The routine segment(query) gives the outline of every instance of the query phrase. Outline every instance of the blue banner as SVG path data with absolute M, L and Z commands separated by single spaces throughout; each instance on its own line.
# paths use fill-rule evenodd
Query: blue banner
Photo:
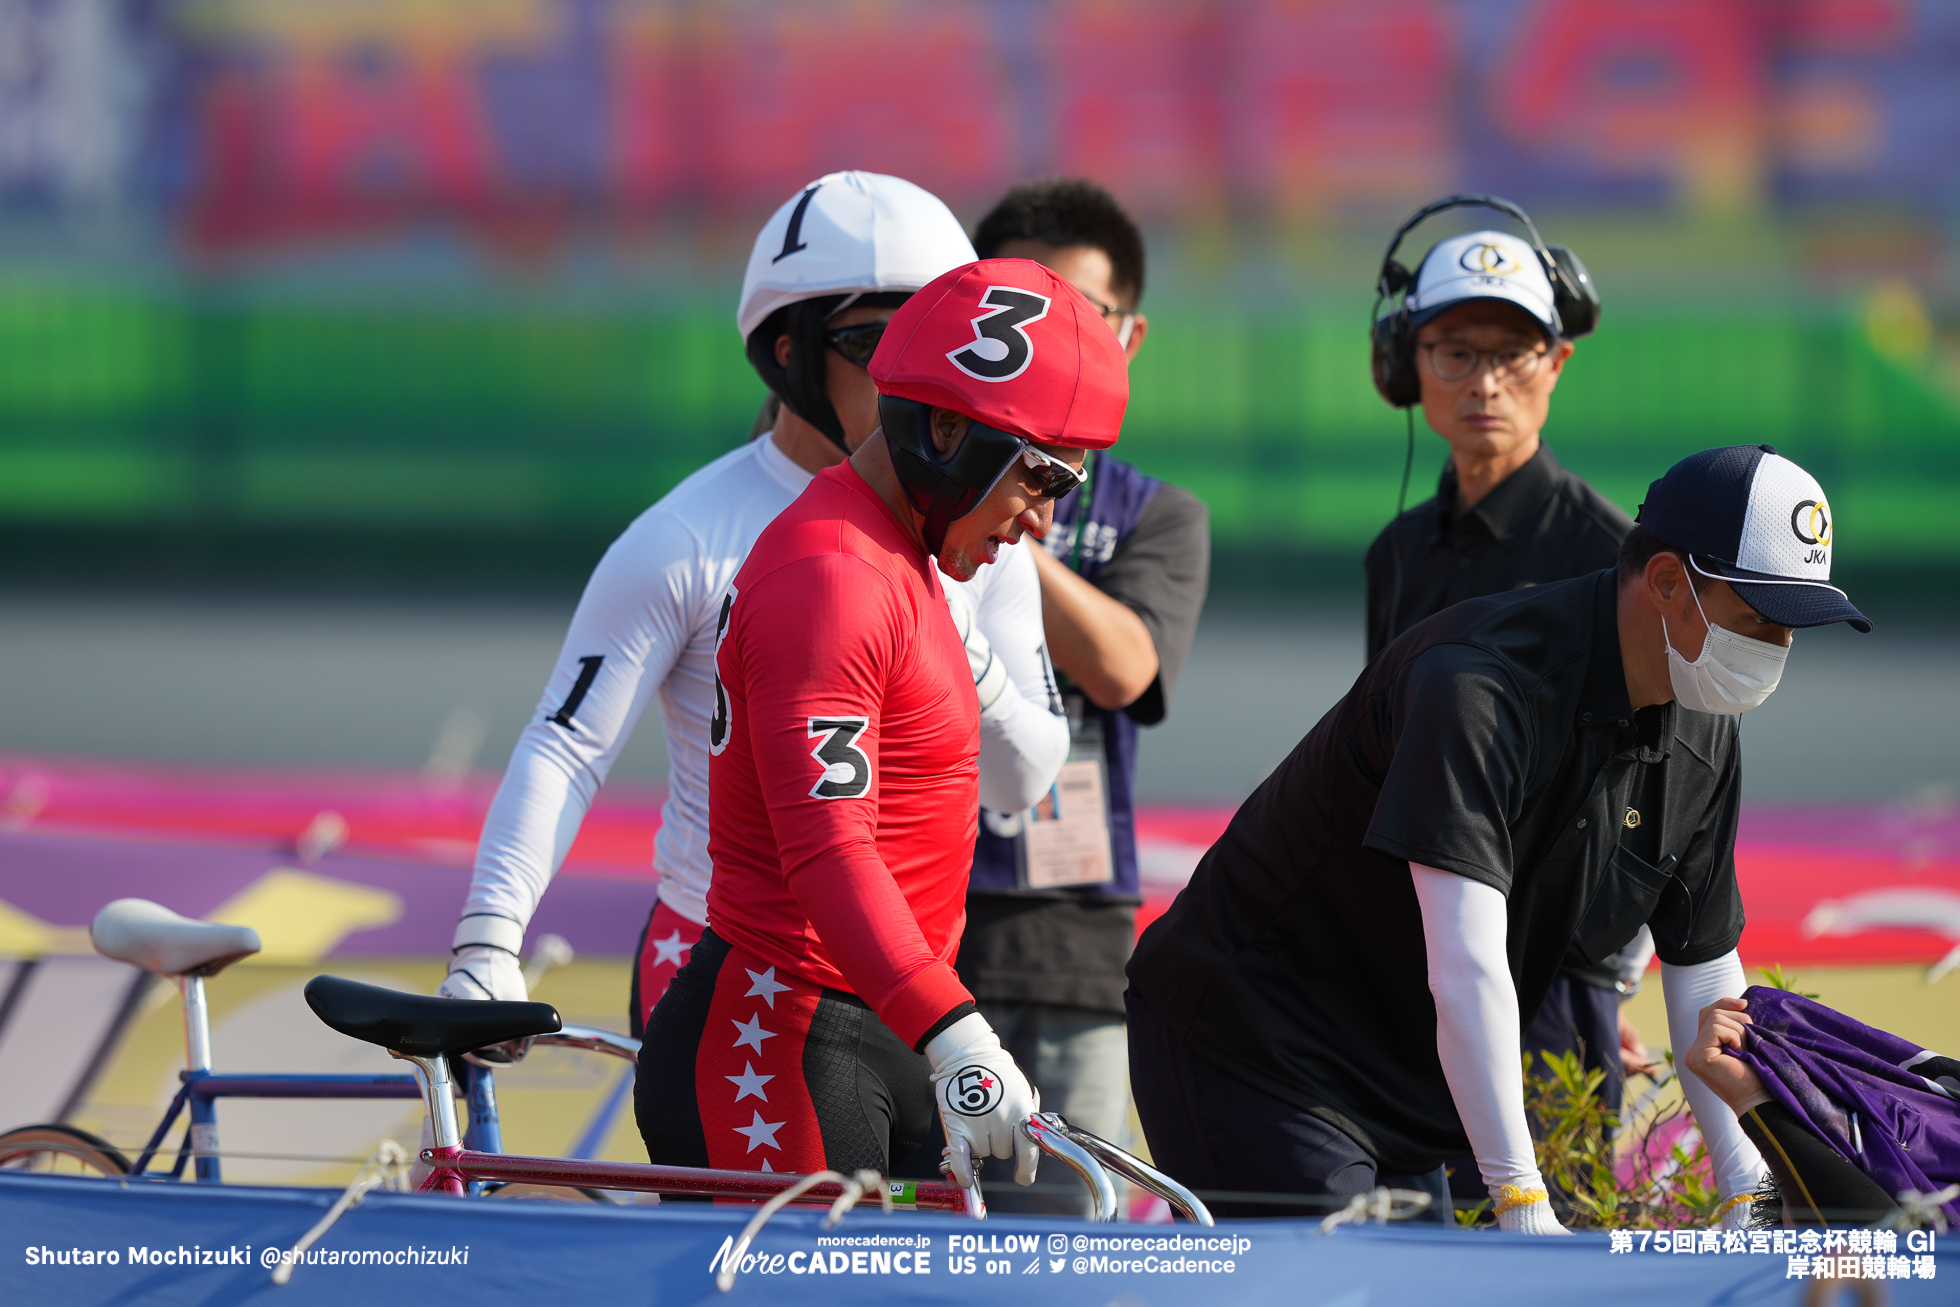
M 1516 1304 L 1585 1301 L 1589 1307 L 1799 1303 L 1821 1268 L 1832 1278 L 1879 1278 L 1898 1307 L 1952 1301 L 1935 1279 L 1937 1250 L 1931 1233 L 1893 1234 L 1894 1256 L 1873 1251 L 1874 1232 L 1863 1232 L 1864 1255 L 1812 1233 L 1803 1252 L 1797 1231 L 1775 1232 L 1791 1252 L 1726 1251 L 1720 1232 L 1594 1234 L 1548 1241 L 1430 1227 L 1343 1226 L 1324 1236 L 1314 1220 L 1235 1221 L 1218 1227 L 1094 1225 L 1057 1218 L 997 1218 L 984 1222 L 858 1209 L 831 1231 L 811 1209 L 780 1213 L 759 1236 L 729 1295 L 717 1291 L 714 1275 L 751 1210 L 691 1205 L 610 1209 L 525 1201 L 466 1200 L 377 1193 L 343 1215 L 279 1287 L 270 1270 L 338 1196 L 334 1191 L 144 1184 L 0 1174 L 0 1302 L 30 1304 L 234 1304 L 263 1301 L 287 1307 L 467 1302 L 476 1307 L 564 1302 L 624 1304 L 743 1303 L 860 1304 L 878 1298 L 987 1307 L 1108 1303 L 1358 1307 L 1370 1303 Z

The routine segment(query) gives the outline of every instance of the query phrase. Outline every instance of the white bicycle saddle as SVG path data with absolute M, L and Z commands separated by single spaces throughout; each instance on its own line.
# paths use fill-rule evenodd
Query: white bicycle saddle
M 92 942 L 101 955 L 164 976 L 212 976 L 238 960 L 259 952 L 262 946 L 256 931 L 249 927 L 205 922 L 186 918 L 148 900 L 126 898 L 111 902 L 100 911 L 89 928 Z

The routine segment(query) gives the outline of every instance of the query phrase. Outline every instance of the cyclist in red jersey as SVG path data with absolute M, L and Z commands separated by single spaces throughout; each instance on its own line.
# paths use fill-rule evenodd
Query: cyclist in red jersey
M 869 368 L 879 387 L 882 428 L 846 462 L 823 472 L 759 537 L 723 600 L 717 643 L 717 707 L 710 729 L 710 926 L 648 1020 L 635 1099 L 639 1123 L 653 1162 L 782 1171 L 880 1169 L 916 1148 L 939 1111 L 955 1180 L 970 1185 L 972 1157 L 1015 1158 L 1018 1182 L 1033 1181 L 1036 1152 L 1016 1130 L 1039 1100 L 954 973 L 977 810 L 978 707 L 966 652 L 945 605 L 937 573 L 965 580 L 1023 534 L 1045 535 L 1055 499 L 1079 486 L 1085 451 L 1115 444 L 1128 394 L 1123 354 L 1087 299 L 1040 264 L 998 258 L 960 267 L 930 283 L 896 313 Z

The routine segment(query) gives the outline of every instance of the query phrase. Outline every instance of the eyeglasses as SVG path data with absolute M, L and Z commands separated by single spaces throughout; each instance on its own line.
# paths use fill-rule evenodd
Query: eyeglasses
M 1129 311 L 1112 304 L 1106 304 L 1084 294 L 1083 298 L 1105 318 L 1129 315 Z
M 827 343 L 850 362 L 861 368 L 867 368 L 879 345 L 888 323 L 880 321 L 824 330 L 824 336 Z
M 1462 381 L 1488 367 L 1502 384 L 1520 386 L 1530 381 L 1549 352 L 1545 349 L 1509 349 L 1483 352 L 1455 342 L 1419 342 L 1420 348 L 1427 351 L 1431 369 L 1437 377 L 1448 382 Z
M 1087 482 L 1086 469 L 1080 469 L 1044 453 L 1032 445 L 1024 442 L 1020 456 L 1040 487 L 1039 497 L 1043 499 L 1060 499 Z
M 1084 294 L 1083 298 L 1099 313 L 1118 335 L 1120 342 L 1127 348 L 1129 341 L 1129 328 L 1136 316 L 1135 312 L 1112 304 L 1106 304 Z

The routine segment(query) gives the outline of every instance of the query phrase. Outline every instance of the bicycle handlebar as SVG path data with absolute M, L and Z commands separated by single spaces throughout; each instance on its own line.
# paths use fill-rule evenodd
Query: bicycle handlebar
M 558 1032 L 534 1037 L 532 1041 L 534 1045 L 580 1048 L 589 1051 L 608 1054 L 630 1061 L 638 1061 L 642 1041 L 597 1028 L 567 1025 Z
M 491 1070 L 520 1063 L 534 1046 L 568 1047 L 606 1054 L 637 1063 L 642 1041 L 598 1028 L 567 1025 L 555 1033 L 536 1036 L 463 1054 L 464 1060 Z M 486 1056 L 493 1052 L 502 1057 Z
M 1038 1113 L 1023 1126 L 1031 1140 L 1078 1171 L 1090 1187 L 1096 1203 L 1110 1214 L 1092 1216 L 1093 1221 L 1115 1220 L 1116 1202 L 1103 1167 L 1116 1171 L 1132 1183 L 1161 1198 L 1195 1224 L 1210 1228 L 1216 1223 L 1203 1202 L 1184 1186 L 1121 1148 L 1085 1130 L 1070 1125 L 1059 1113 Z M 1093 1169 L 1095 1178 L 1059 1147 L 1051 1147 L 1051 1141 L 1069 1143 Z M 1110 1191 L 1106 1201 L 1103 1190 Z
M 1028 1139 L 1044 1152 L 1074 1169 L 1089 1188 L 1091 1199 L 1091 1222 L 1102 1223 L 1113 1222 L 1119 1209 L 1114 1189 L 1104 1170 L 1091 1153 L 1070 1137 L 1066 1122 L 1056 1113 L 1036 1113 L 1021 1123 L 1020 1129 Z

